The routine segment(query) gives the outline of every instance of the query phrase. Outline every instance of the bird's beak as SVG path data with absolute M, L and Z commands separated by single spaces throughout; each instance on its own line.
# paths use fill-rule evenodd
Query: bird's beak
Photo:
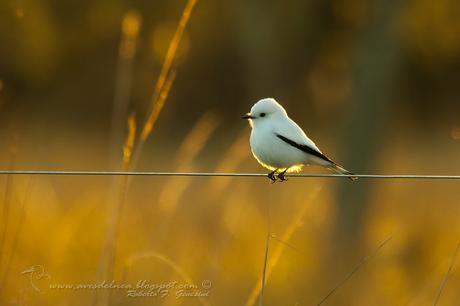
M 249 113 L 248 113 L 244 115 L 240 118 L 245 119 L 255 119 L 255 117 L 254 117 Z

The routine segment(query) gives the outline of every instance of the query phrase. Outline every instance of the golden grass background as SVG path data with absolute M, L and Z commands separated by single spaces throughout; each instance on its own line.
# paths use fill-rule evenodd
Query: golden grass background
M 270 185 L 268 179 L 220 177 L 163 177 L 17 176 L 0 176 L 0 248 L 0 304 L 8 305 L 255 305 L 259 296 L 266 239 L 267 205 L 271 211 L 271 234 L 264 305 L 316 305 L 366 256 L 370 255 L 388 236 L 393 238 L 373 256 L 323 304 L 330 305 L 432 305 L 460 240 L 458 181 L 352 181 L 290 178 L 287 183 Z M 250 129 L 238 116 L 247 110 L 273 79 L 260 71 L 258 55 L 248 57 L 242 71 L 248 83 L 240 87 L 234 79 L 226 88 L 211 80 L 200 80 L 200 73 L 205 67 L 186 68 L 182 79 L 180 67 L 187 63 L 187 49 L 195 40 L 186 30 L 188 23 L 197 18 L 195 31 L 209 27 L 206 4 L 191 0 L 171 6 L 176 12 L 173 31 L 168 23 L 170 35 L 161 58 L 156 65 L 159 76 L 153 84 L 151 71 L 136 76 L 136 59 L 145 56 L 142 32 L 154 26 L 142 10 L 124 9 L 114 4 L 107 6 L 121 13 L 104 15 L 105 9 L 93 9 L 95 21 L 111 20 L 120 34 L 114 64 L 112 117 L 95 106 L 87 112 L 90 119 L 67 122 L 63 119 L 49 122 L 40 116 L 39 106 L 31 106 L 15 93 L 13 77 L 1 81 L 0 104 L 3 120 L 0 135 L 2 169 L 53 169 L 90 170 L 106 168 L 132 170 L 240 172 L 262 171 L 251 156 L 248 141 Z M 372 141 L 353 131 L 352 122 L 370 122 L 356 119 L 355 110 L 361 97 L 359 84 L 354 84 L 346 47 L 335 50 L 345 39 L 340 31 L 330 34 L 334 47 L 324 43 L 294 93 L 281 95 L 293 117 L 307 127 L 318 144 L 339 161 L 348 160 L 358 170 L 389 173 L 456 174 L 460 172 L 457 103 L 457 91 L 440 76 L 449 72 L 442 62 L 455 62 L 451 54 L 458 46 L 454 38 L 458 31 L 445 17 L 453 4 L 448 0 L 431 5 L 426 1 L 415 1 L 413 5 L 401 10 L 393 22 L 404 30 L 406 51 L 416 58 L 443 90 L 433 89 L 427 103 L 435 110 L 426 122 L 424 112 L 431 109 L 427 105 L 395 104 L 377 115 L 387 118 L 381 131 L 367 136 L 378 137 L 375 152 L 362 149 Z M 156 283 L 180 282 L 202 286 L 202 281 L 210 281 L 209 297 L 176 298 L 174 289 L 168 297 L 127 298 L 125 290 L 71 290 L 49 288 L 50 284 L 87 284 L 113 281 L 134 284 L 141 280 Z M 329 10 L 354 29 L 369 21 L 365 2 L 331 1 Z M 26 29 L 42 23 L 41 28 L 47 28 L 44 7 L 13 4 L 7 7 Z M 439 300 L 439 305 L 457 305 L 459 300 L 459 273 L 454 261 Z M 242 17 L 237 29 L 244 29 L 242 53 L 253 54 L 255 46 L 244 43 L 247 39 L 254 39 L 256 50 L 271 52 L 248 27 L 254 23 Z M 27 77 L 38 83 L 43 67 L 37 63 L 24 67 Z M 426 28 L 438 30 L 437 34 L 447 37 L 437 48 L 423 34 Z M 46 61 L 49 37 L 45 35 L 34 42 Z M 234 90 L 250 87 L 243 101 L 236 104 Z M 288 101 L 298 96 L 311 99 L 313 107 Z M 43 267 L 45 275 L 22 273 L 34 265 Z M 217 92 L 215 103 L 200 102 L 209 92 Z M 379 103 L 377 99 L 360 106 L 369 112 L 371 123 L 376 113 L 366 104 Z M 103 117 L 112 118 L 105 128 L 93 123 Z M 372 39 L 363 38 L 365 51 L 372 50 Z M 147 106 L 135 102 L 142 93 L 149 102 Z M 268 92 L 289 92 L 289 84 Z M 60 103 L 73 91 L 56 94 Z M 408 87 L 422 90 L 423 80 Z M 397 101 L 419 97 L 401 94 Z M 271 29 L 270 20 L 260 20 L 267 28 Z M 225 55 L 229 48 L 215 48 Z M 139 90 L 138 80 L 148 88 Z M 218 68 L 232 70 L 232 64 Z M 417 65 L 407 59 L 405 65 Z M 307 167 L 304 171 L 322 171 Z

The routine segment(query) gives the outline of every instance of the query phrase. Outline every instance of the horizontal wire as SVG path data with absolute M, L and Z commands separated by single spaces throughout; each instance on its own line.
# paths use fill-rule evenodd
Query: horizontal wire
M 145 172 L 123 171 L 57 171 L 35 170 L 0 170 L 0 175 L 50 175 L 101 176 L 166 176 L 189 177 L 267 177 L 267 174 L 263 173 L 223 173 L 201 172 Z M 460 180 L 460 175 L 417 175 L 411 174 L 391 175 L 369 174 L 353 174 L 352 178 L 373 179 L 410 179 L 433 180 Z M 285 177 L 312 178 L 350 178 L 350 175 L 336 174 L 321 174 L 302 173 L 298 174 L 286 174 Z

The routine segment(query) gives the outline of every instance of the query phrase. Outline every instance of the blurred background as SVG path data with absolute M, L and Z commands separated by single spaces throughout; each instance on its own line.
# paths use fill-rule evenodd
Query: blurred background
M 452 0 L 374 1 L 361 0 L 213 1 L 162 0 L 152 1 L 103 0 L 95 1 L 5 0 L 0 3 L 0 169 L 249 172 L 266 172 L 252 158 L 249 147 L 249 125 L 239 118 L 260 98 L 275 97 L 327 155 L 357 174 L 460 174 L 460 2 Z M 269 207 L 271 232 L 264 305 L 316 305 L 367 256 L 371 257 L 322 305 L 433 305 L 460 239 L 458 181 L 359 180 L 292 178 L 286 183 L 270 185 L 266 178 L 181 177 L 4 176 L 0 176 L 0 305 L 253 305 L 257 300 L 264 261 Z M 142 280 L 152 284 L 184 283 L 207 293 L 205 297 L 176 297 L 180 289 L 172 288 L 166 297 L 129 297 L 125 288 L 56 289 L 52 284 L 135 284 Z M 459 305 L 460 271 L 454 266 L 438 302 L 443 305 Z M 325 172 L 309 166 L 303 172 Z

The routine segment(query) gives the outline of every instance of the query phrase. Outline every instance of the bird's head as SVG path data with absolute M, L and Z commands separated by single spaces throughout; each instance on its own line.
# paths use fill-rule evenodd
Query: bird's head
M 278 118 L 283 118 L 288 116 L 285 110 L 275 99 L 271 98 L 264 98 L 255 103 L 251 109 L 250 113 L 248 113 L 241 118 L 244 119 L 249 119 L 252 126 L 259 123 L 266 122 L 271 119 Z

